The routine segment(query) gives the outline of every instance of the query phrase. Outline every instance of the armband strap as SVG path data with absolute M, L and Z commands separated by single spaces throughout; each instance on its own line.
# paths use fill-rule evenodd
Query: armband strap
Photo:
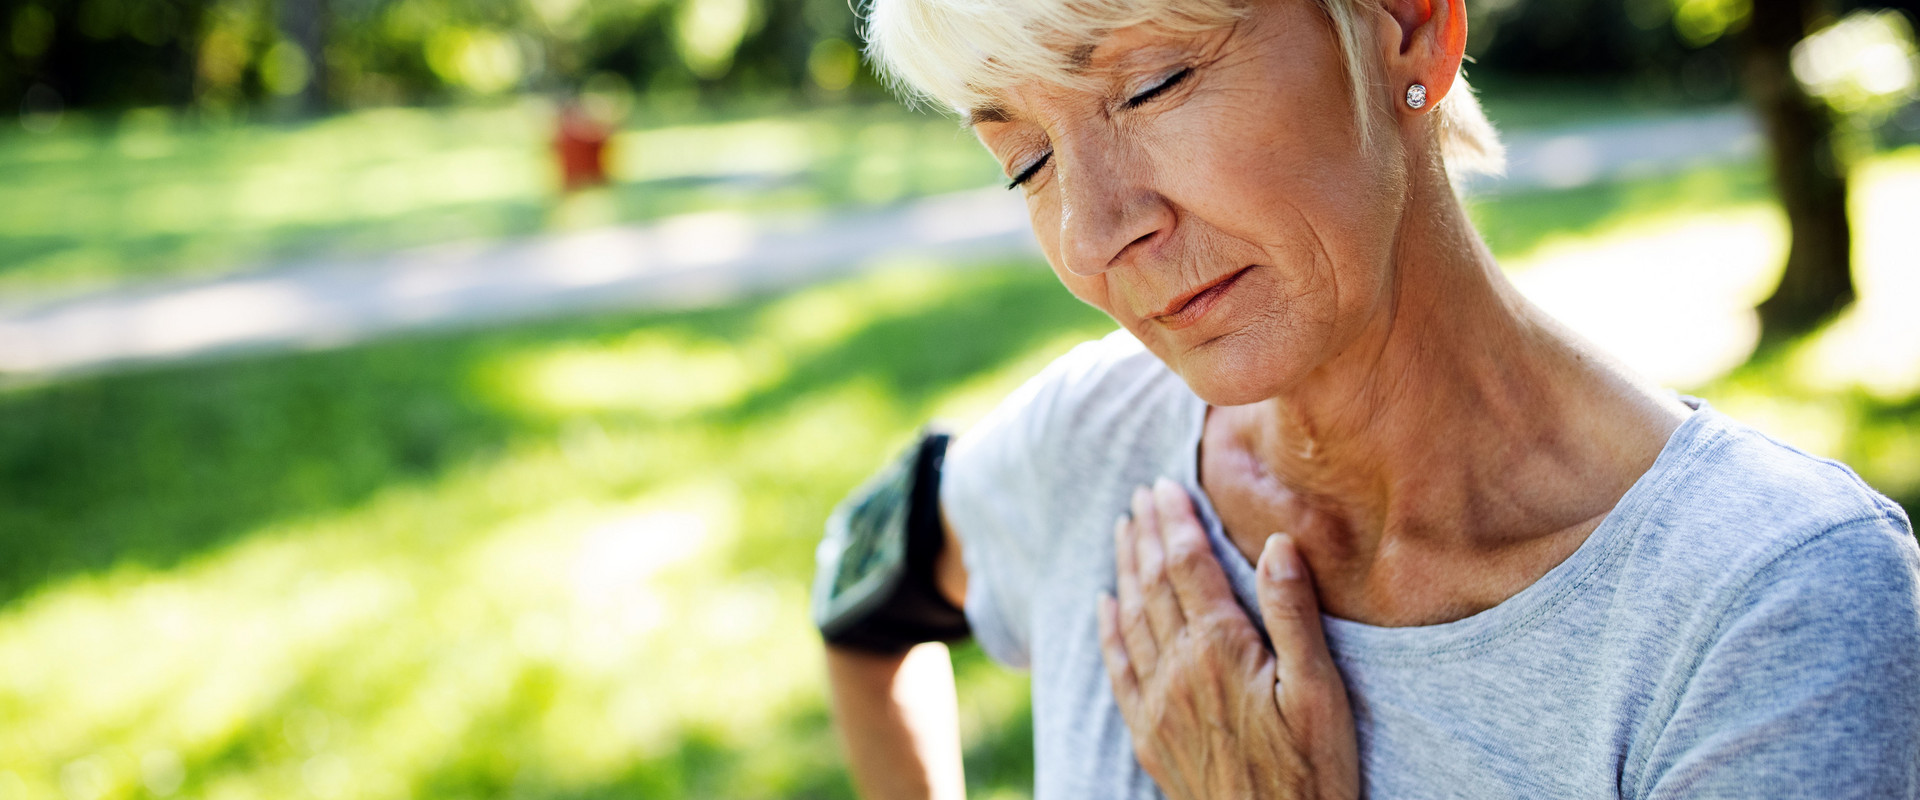
M 935 572 L 945 537 L 939 506 L 939 480 L 949 435 L 926 431 L 913 447 L 844 500 L 833 512 L 816 554 L 817 566 L 812 602 L 813 617 L 828 644 L 880 653 L 901 653 L 921 642 L 962 640 L 970 633 L 963 611 L 940 594 Z

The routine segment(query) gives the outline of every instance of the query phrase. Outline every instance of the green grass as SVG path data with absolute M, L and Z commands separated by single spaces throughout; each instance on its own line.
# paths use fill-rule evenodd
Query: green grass
M 551 111 L 529 101 L 495 108 L 375 110 L 299 125 L 217 124 L 150 109 L 110 118 L 73 117 L 54 134 L 0 133 L 0 285 L 0 294 L 71 289 L 134 278 L 227 272 L 285 260 L 357 255 L 455 240 L 492 239 L 722 208 L 755 211 L 883 204 L 907 197 L 989 184 L 1000 174 L 971 137 L 950 120 L 910 113 L 893 104 L 804 110 L 769 116 L 648 124 L 644 117 L 614 140 L 610 161 L 615 180 L 611 187 L 560 200 L 548 149 Z
M 848 796 L 822 705 L 818 648 L 803 615 L 811 550 L 828 506 L 930 414 L 973 414 L 1066 346 L 1108 327 L 1030 264 L 956 273 L 909 269 L 728 309 L 650 317 L 617 316 L 88 379 L 0 394 L 0 719 L 0 791 L 11 797 L 141 797 L 150 783 L 191 796 L 352 797 Z M 961 659 L 975 785 L 1021 792 L 1031 774 L 1023 682 L 964 650 Z
M 1552 77 L 1541 75 L 1509 75 L 1468 65 L 1470 80 L 1489 117 L 1503 130 L 1544 129 L 1692 112 L 1717 107 L 1682 97 L 1679 93 L 1627 79 L 1596 79 L 1589 76 Z
M 136 278 L 217 274 L 293 260 L 362 255 L 457 240 L 496 239 L 713 209 L 761 211 L 886 204 L 910 197 L 995 184 L 1002 178 L 994 162 L 954 120 L 909 112 L 896 104 L 802 108 L 745 104 L 729 113 L 641 110 L 613 144 L 613 185 L 564 200 L 557 195 L 550 154 L 551 110 L 537 101 L 489 107 L 371 110 L 298 125 L 209 121 L 150 108 L 117 116 L 69 116 L 53 134 L 0 133 L 0 295 L 71 291 Z M 1485 99 L 1493 119 L 1510 129 L 1585 122 L 1644 111 L 1608 88 L 1547 87 L 1494 79 Z
M 1504 260 L 1520 259 L 1557 239 L 1581 239 L 1687 215 L 1771 204 L 1772 190 L 1763 167 L 1750 162 L 1699 168 L 1657 177 L 1598 183 L 1566 190 L 1526 192 L 1469 199 L 1468 206 L 1475 225 L 1491 249 Z
M 284 798 L 849 797 L 825 712 L 818 650 L 804 613 L 811 550 L 828 507 L 928 416 L 973 417 L 1058 352 L 1110 327 L 1032 263 L 953 272 L 904 267 L 792 295 L 707 311 L 585 319 L 100 377 L 0 392 L 0 716 L 0 791 L 23 798 L 182 796 Z M 1782 407 L 1839 428 L 1840 454 L 1916 508 L 1920 400 L 1812 389 L 1785 354 L 1696 391 L 1738 415 Z M 963 647 L 958 656 L 970 782 L 980 796 L 1024 797 L 1033 770 L 1025 682 Z

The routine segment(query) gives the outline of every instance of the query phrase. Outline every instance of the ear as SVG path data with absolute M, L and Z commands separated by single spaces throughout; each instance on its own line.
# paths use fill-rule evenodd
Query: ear
M 1396 94 L 1396 107 L 1405 112 L 1422 113 L 1432 108 L 1450 92 L 1464 57 L 1467 35 L 1465 0 L 1376 0 L 1385 13 L 1379 42 L 1383 59 L 1384 76 L 1398 94 L 1417 82 L 1427 88 L 1427 102 L 1418 112 L 1407 107 L 1400 95 Z

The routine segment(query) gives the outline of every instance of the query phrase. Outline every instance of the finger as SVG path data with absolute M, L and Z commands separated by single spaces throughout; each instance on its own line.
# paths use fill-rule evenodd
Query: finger
M 1116 521 L 1114 533 L 1117 587 L 1117 632 L 1121 641 L 1126 648 L 1136 674 L 1142 678 L 1152 673 L 1157 663 L 1158 649 L 1146 617 L 1135 556 L 1136 552 L 1133 542 L 1132 525 L 1125 516 Z
M 1135 510 L 1132 534 L 1139 585 L 1148 622 L 1156 642 L 1163 646 L 1179 633 L 1185 622 L 1172 586 L 1166 579 L 1166 558 L 1159 531 L 1160 520 L 1152 492 L 1144 486 L 1135 490 L 1133 505 Z
M 1219 613 L 1231 613 L 1244 620 L 1244 614 L 1238 606 L 1224 572 L 1210 545 L 1205 531 L 1195 513 L 1192 499 L 1182 486 L 1162 477 L 1154 486 L 1153 493 L 1162 541 L 1166 554 L 1168 578 L 1173 587 L 1184 618 L 1190 622 Z
M 1274 648 L 1277 674 L 1276 695 L 1283 716 L 1304 714 L 1316 703 L 1331 697 L 1344 698 L 1344 689 L 1326 643 L 1317 601 L 1311 578 L 1292 538 L 1283 533 L 1270 536 L 1262 553 L 1258 570 L 1258 593 L 1263 620 Z
M 1118 604 L 1114 596 L 1103 594 L 1098 598 L 1097 613 L 1102 656 L 1116 700 L 1125 717 L 1131 718 L 1138 706 L 1139 686 L 1124 645 L 1119 635 Z

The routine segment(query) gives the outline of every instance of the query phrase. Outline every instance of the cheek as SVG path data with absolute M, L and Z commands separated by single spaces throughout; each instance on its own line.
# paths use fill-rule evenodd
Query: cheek
M 1104 312 L 1123 327 L 1133 328 L 1135 322 L 1120 315 L 1120 311 L 1114 305 L 1114 296 L 1104 276 L 1080 276 L 1067 271 L 1052 263 L 1053 259 L 1049 258 L 1050 265 L 1057 278 L 1070 293 L 1081 301 Z
M 1110 288 L 1108 275 L 1104 273 L 1090 276 L 1078 275 L 1065 269 L 1060 258 L 1060 224 L 1058 208 L 1045 206 L 1040 197 L 1029 197 L 1029 212 L 1032 229 L 1051 270 L 1067 290 L 1079 300 L 1106 313 L 1122 326 L 1132 328 L 1134 323 L 1119 314 L 1114 302 L 1116 298 Z
M 1258 252 L 1243 257 L 1273 267 L 1269 299 L 1286 317 L 1268 326 L 1270 335 L 1287 339 L 1288 347 L 1336 347 L 1382 309 L 1391 287 L 1394 243 L 1404 205 L 1404 176 L 1397 175 L 1391 153 L 1363 151 L 1351 125 L 1331 124 L 1331 114 L 1307 117 L 1256 113 L 1280 105 L 1279 98 L 1270 97 L 1218 112 L 1224 123 L 1208 126 L 1214 133 L 1195 132 L 1194 140 L 1203 144 L 1188 150 L 1189 174 L 1199 178 L 1183 190 L 1181 200 L 1213 230 Z

